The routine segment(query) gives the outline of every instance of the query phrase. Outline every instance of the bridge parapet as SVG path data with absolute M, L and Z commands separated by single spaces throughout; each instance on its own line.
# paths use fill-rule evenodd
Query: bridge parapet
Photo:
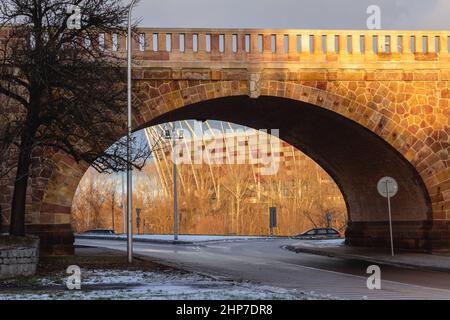
M 418 62 L 425 63 L 429 67 L 436 63 L 450 64 L 450 31 L 415 31 L 347 30 L 267 30 L 245 29 L 139 29 L 133 45 L 135 56 L 143 61 L 164 62 L 165 67 L 170 62 L 196 63 L 204 62 L 220 64 L 233 63 L 247 64 L 270 63 L 274 65 L 299 64 L 308 67 L 324 64 L 328 67 L 350 63 L 354 65 L 371 63 L 384 64 L 383 68 L 396 63 L 404 63 Z M 126 50 L 126 38 L 117 34 L 107 35 L 106 48 L 124 54 Z
M 133 40 L 133 53 L 137 67 L 164 68 L 175 70 L 192 68 L 223 69 L 244 68 L 248 70 L 255 69 L 285 68 L 290 69 L 354 69 L 399 70 L 438 69 L 449 73 L 442 80 L 450 80 L 450 30 L 438 31 L 355 30 L 237 29 L 139 28 Z M 116 33 L 101 33 L 94 36 L 98 39 L 89 39 L 89 45 L 94 45 L 123 57 L 126 55 L 126 34 L 120 30 Z M 10 28 L 1 28 L 0 33 L 0 40 L 9 34 Z

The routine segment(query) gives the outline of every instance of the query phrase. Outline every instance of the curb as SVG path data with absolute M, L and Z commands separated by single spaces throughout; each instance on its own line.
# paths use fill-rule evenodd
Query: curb
M 231 239 L 219 239 L 203 240 L 195 241 L 177 240 L 179 241 L 172 240 L 150 239 L 134 238 L 133 242 L 151 243 L 162 244 L 185 245 L 200 245 L 204 243 L 221 242 L 246 241 L 264 240 L 281 239 L 287 239 L 290 237 L 262 237 L 260 238 L 255 238 L 237 239 L 239 238 Z M 79 235 L 75 235 L 75 239 L 101 240 L 127 241 L 127 239 L 121 237 L 101 236 Z
M 425 265 L 420 265 L 403 262 L 398 262 L 388 261 L 383 259 L 379 259 L 371 257 L 352 254 L 348 254 L 336 253 L 328 251 L 315 249 L 311 249 L 302 247 L 297 247 L 288 245 L 286 246 L 282 246 L 283 249 L 297 253 L 305 253 L 323 256 L 353 260 L 364 262 L 372 263 L 382 265 L 412 269 L 421 270 L 435 271 L 440 272 L 450 272 L 450 267 L 440 267 Z

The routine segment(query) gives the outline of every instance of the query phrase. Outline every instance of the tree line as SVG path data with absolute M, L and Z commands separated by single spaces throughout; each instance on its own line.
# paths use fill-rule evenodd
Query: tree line
M 328 227 L 327 212 L 332 214 L 331 226 L 343 232 L 347 223 L 347 214 L 344 200 L 338 188 L 331 178 L 317 164 L 296 150 L 297 161 L 288 165 L 282 162 L 276 175 L 255 178 L 253 165 L 224 165 L 210 166 L 205 164 L 192 166 L 188 165 L 178 165 L 178 199 L 180 233 L 188 234 L 269 235 L 269 207 L 277 207 L 278 225 L 274 230 L 276 235 L 293 235 L 314 227 Z M 81 232 L 89 229 L 102 228 L 114 228 L 116 232 L 121 233 L 123 228 L 121 181 L 120 176 L 105 176 L 90 170 L 82 180 L 75 196 L 73 207 L 73 224 L 76 231 Z M 173 229 L 173 193 L 171 187 L 172 180 L 171 169 L 166 172 L 166 183 L 153 162 L 149 162 L 141 173 L 135 175 L 135 183 L 133 191 L 134 218 L 136 218 L 135 208 L 141 208 L 141 221 L 139 230 L 136 225 L 136 219 L 133 219 L 134 232 L 161 234 L 171 234 Z

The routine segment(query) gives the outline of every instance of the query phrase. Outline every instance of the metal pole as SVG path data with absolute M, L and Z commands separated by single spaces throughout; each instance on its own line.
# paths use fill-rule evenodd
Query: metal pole
M 176 156 L 175 150 L 176 146 L 176 138 L 178 137 L 172 137 L 173 139 L 173 152 L 172 150 L 173 156 L 173 181 L 174 211 L 174 240 L 177 241 L 178 239 L 178 223 L 177 202 L 177 177 Z
M 392 258 L 394 255 L 393 239 L 392 222 L 391 208 L 390 199 L 390 194 L 388 186 L 388 181 L 386 181 L 386 188 L 388 205 L 389 219 L 390 236 L 391 248 L 391 252 Z
M 128 222 L 127 231 L 127 250 L 128 262 L 132 264 L 133 257 L 132 228 L 132 184 L 131 157 L 131 145 L 132 123 L 132 52 L 132 29 L 131 25 L 132 15 L 132 10 L 136 0 L 132 0 L 129 8 L 128 17 L 128 26 L 127 41 L 128 45 L 127 50 L 127 78 L 128 82 L 127 91 L 128 100 L 127 133 L 127 218 Z
M 117 185 L 114 185 L 114 191 L 113 191 L 111 196 L 112 214 L 112 229 L 115 233 L 115 207 L 116 199 L 115 199 L 117 192 Z
M 123 173 L 121 173 L 122 189 L 122 211 L 123 229 L 123 234 L 125 234 L 127 233 L 127 229 L 126 225 L 127 225 L 126 219 L 126 215 L 125 198 L 125 174 Z

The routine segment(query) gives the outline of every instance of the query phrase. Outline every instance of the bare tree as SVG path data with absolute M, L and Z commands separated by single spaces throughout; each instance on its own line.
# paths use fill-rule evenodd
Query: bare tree
M 241 225 L 243 225 L 241 213 L 242 209 L 242 203 L 246 197 L 248 197 L 251 191 L 250 187 L 253 180 L 251 165 L 238 165 L 233 167 L 231 166 L 226 166 L 227 172 L 227 178 L 224 182 L 223 186 L 232 196 L 234 206 L 232 214 L 232 229 L 235 230 L 236 234 L 239 234 Z
M 5 113 L 6 119 L 0 128 L 0 151 L 17 148 L 18 154 L 11 212 L 10 231 L 11 235 L 25 235 L 25 203 L 32 156 L 35 151 L 64 152 L 78 162 L 86 162 L 102 173 L 121 170 L 128 165 L 124 138 L 109 148 L 118 139 L 117 132 L 125 132 L 125 103 L 126 99 L 125 72 L 122 59 L 107 48 L 111 46 L 108 35 L 114 32 L 124 36 L 123 26 L 127 16 L 127 8 L 121 0 L 2 0 L 0 4 L 0 30 L 3 35 L 0 48 L 0 100 L 14 106 L 13 111 Z M 131 165 L 141 169 L 150 154 L 147 145 L 140 145 L 135 141 Z M 81 11 L 81 24 L 79 29 L 67 29 L 71 14 L 67 12 L 69 5 L 77 5 Z
M 83 183 L 79 185 L 74 203 L 74 216 L 79 220 L 78 216 L 81 216 L 82 223 L 75 229 L 79 230 L 83 230 L 97 228 L 103 228 L 107 227 L 107 220 L 104 212 L 106 205 L 111 198 L 112 189 L 113 183 L 100 174 L 91 169 L 90 168 L 83 178 Z
M 295 162 L 292 158 L 280 163 L 279 172 L 269 176 L 253 176 L 258 169 L 249 164 L 245 165 L 237 165 L 181 164 L 177 167 L 179 202 L 180 229 L 182 233 L 195 234 L 216 234 L 267 235 L 269 230 L 269 207 L 274 206 L 278 208 L 276 235 L 294 235 L 313 227 L 323 227 L 327 225 L 326 212 L 333 212 L 333 226 L 343 231 L 346 225 L 346 214 L 345 203 L 337 186 L 327 174 L 298 150 L 295 150 Z M 162 150 L 154 155 L 162 159 L 149 162 L 134 180 L 133 204 L 143 209 L 141 215 L 146 232 L 171 233 L 173 228 L 172 166 L 170 162 L 171 153 Z M 108 221 L 111 213 L 109 206 L 103 206 L 103 218 Z M 89 215 L 86 208 L 81 216 L 75 215 L 78 220 Z M 166 155 L 168 162 L 163 161 Z M 83 178 L 82 184 L 86 183 Z

